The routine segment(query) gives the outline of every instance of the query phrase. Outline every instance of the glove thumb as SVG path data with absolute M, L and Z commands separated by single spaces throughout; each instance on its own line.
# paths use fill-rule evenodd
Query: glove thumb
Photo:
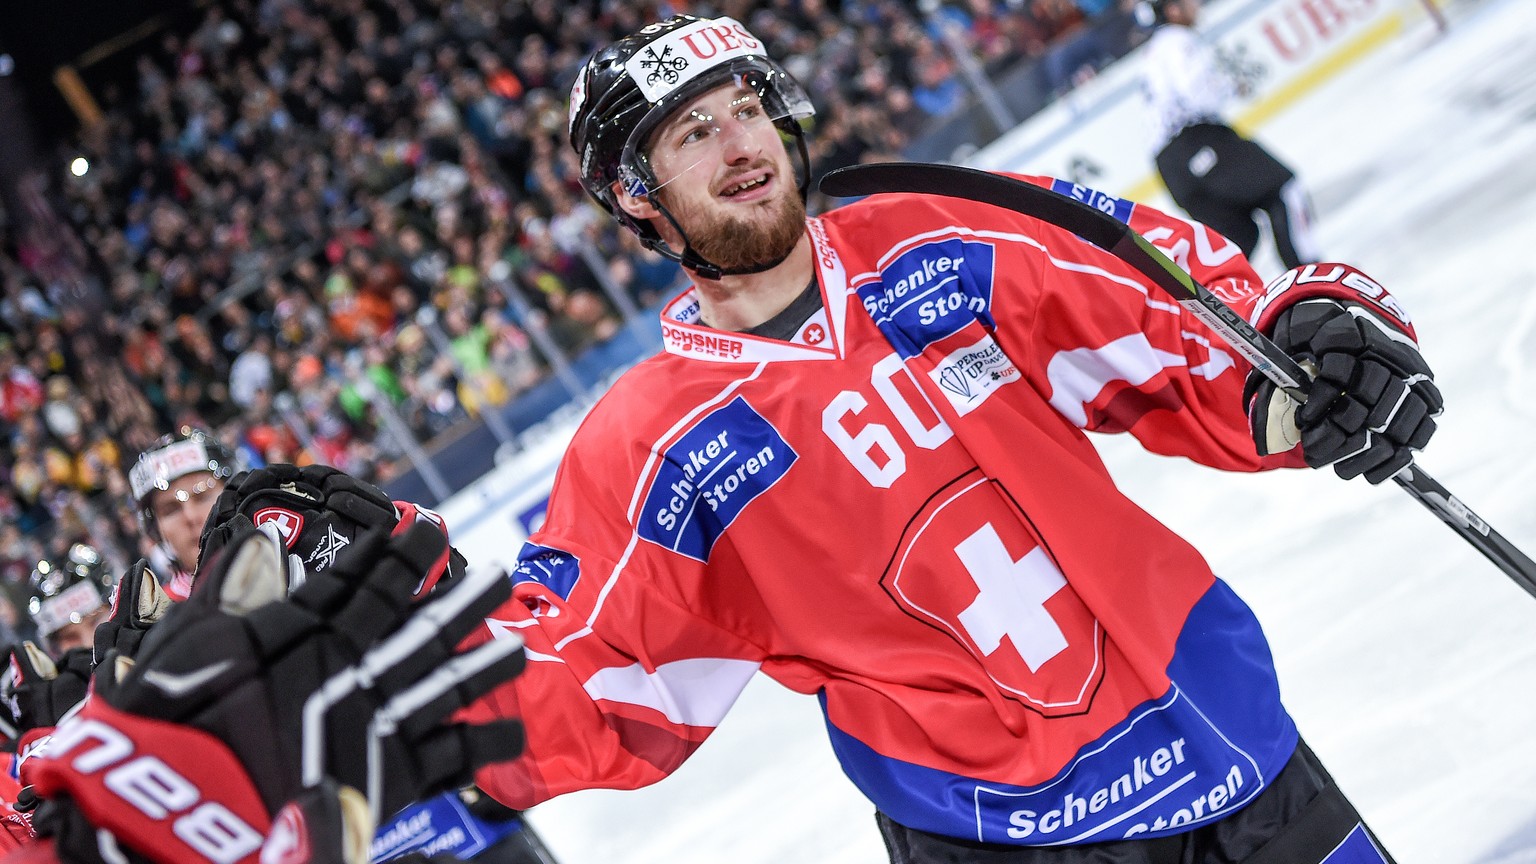
M 366 800 L 357 790 L 326 777 L 318 786 L 307 789 L 279 811 L 263 844 L 260 861 L 279 861 L 285 864 L 367 864 L 375 828 Z
M 32 641 L 26 640 L 14 649 L 13 657 L 17 665 L 18 683 L 24 682 L 50 681 L 58 677 L 58 668 L 52 658 Z

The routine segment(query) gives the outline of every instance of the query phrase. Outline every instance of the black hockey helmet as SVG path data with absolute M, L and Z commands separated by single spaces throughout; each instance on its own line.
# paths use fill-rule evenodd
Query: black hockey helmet
M 688 249 L 681 253 L 668 249 L 650 222 L 635 219 L 618 206 L 613 187 L 617 181 L 632 197 L 646 197 L 657 191 L 658 182 L 646 152 L 650 138 L 679 106 L 719 85 L 735 80 L 755 91 L 770 119 L 785 136 L 795 141 L 803 163 L 797 183 L 803 199 L 809 188 L 809 161 L 800 121 L 814 116 L 814 108 L 804 88 L 779 64 L 766 55 L 764 44 L 734 19 L 678 15 L 646 27 L 598 51 L 581 69 L 571 92 L 568 130 L 571 144 L 579 156 L 582 186 L 600 205 L 653 249 L 709 275 L 708 268 L 721 272 Z M 651 202 L 676 226 L 670 214 L 653 198 Z
M 105 563 L 97 550 L 87 544 L 77 543 L 72 545 L 63 559 L 57 562 L 45 559 L 37 562 L 32 571 L 29 581 L 28 613 L 44 642 L 67 625 L 80 623 L 93 613 L 107 605 L 111 586 Z
M 141 530 L 157 541 L 160 537 L 150 500 L 151 493 L 168 489 L 170 483 L 180 477 L 199 472 L 207 472 L 211 475 L 210 484 L 227 482 L 236 472 L 236 456 L 231 450 L 204 430 L 183 426 L 178 432 L 163 436 L 141 454 L 129 471 L 130 490 L 139 519 Z

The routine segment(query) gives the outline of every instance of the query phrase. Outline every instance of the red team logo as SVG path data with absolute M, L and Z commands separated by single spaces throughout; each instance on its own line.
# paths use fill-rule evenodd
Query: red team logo
M 887 592 L 910 613 L 950 634 L 976 656 L 998 688 L 1049 717 L 1086 712 L 1096 684 L 1103 674 L 1103 630 L 1033 535 L 1022 513 L 1001 488 L 974 470 L 945 488 L 910 523 L 882 580 Z
M 253 524 L 258 528 L 265 524 L 273 524 L 277 529 L 284 542 L 286 548 L 292 548 L 302 532 L 304 521 L 303 515 L 285 508 L 273 506 L 260 509 L 252 517 Z
M 816 345 L 821 343 L 826 337 L 825 329 L 819 324 L 812 324 L 803 330 L 803 341 L 809 345 Z

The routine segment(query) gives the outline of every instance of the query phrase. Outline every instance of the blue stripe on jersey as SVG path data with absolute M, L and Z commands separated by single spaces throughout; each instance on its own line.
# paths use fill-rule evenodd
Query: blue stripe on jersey
M 1338 846 L 1334 848 L 1320 864 L 1389 864 L 1385 855 L 1368 834 L 1362 824 L 1357 824 L 1354 828 Z
M 1054 179 L 1051 186 L 1052 191 L 1079 201 L 1101 212 L 1111 215 L 1119 221 L 1128 224 L 1135 205 L 1132 201 L 1115 197 L 1082 185 L 1059 179 Z
M 1149 700 L 1089 745 L 1049 781 L 1031 787 L 986 782 L 886 757 L 828 722 L 829 736 L 846 774 L 877 806 L 900 824 L 945 836 L 1014 845 L 1057 845 L 1175 834 L 1224 816 L 1252 800 L 1281 768 L 1297 746 L 1297 730 L 1281 705 L 1271 660 L 1256 618 L 1225 584 L 1217 580 L 1188 616 L 1168 669 L 1173 686 L 1158 699 Z

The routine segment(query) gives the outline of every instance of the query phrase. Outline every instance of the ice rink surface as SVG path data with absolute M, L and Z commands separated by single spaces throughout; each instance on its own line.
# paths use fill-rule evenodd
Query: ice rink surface
M 1396 486 L 1341 482 L 1328 471 L 1229 475 L 1140 451 L 1130 439 L 1101 441 L 1109 465 L 1132 497 L 1196 545 L 1257 612 L 1272 640 L 1286 700 L 1304 734 L 1401 864 L 1525 864 L 1536 861 L 1536 602 Z M 1426 21 L 1274 117 L 1256 135 L 1296 168 L 1313 193 L 1325 254 L 1364 268 L 1408 306 L 1448 404 L 1439 433 L 1420 460 L 1426 469 L 1530 555 L 1536 548 L 1536 1 L 1471 0 L 1450 7 L 1450 31 L 1441 37 Z M 685 864 L 689 862 L 875 864 L 886 861 L 869 805 L 843 776 L 831 753 L 815 701 L 758 678 L 702 750 L 669 779 L 642 791 L 577 793 L 539 806 L 530 818 L 562 864 Z M 1261 249 L 1257 259 L 1266 278 L 1278 269 Z

